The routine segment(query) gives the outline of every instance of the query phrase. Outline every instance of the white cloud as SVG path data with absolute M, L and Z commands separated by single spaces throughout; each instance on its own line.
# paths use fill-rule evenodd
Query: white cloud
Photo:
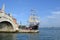
M 50 13 L 52 13 L 52 15 L 45 17 L 41 20 L 41 27 L 60 27 L 60 11 L 55 11 Z
M 52 14 L 60 14 L 60 11 L 54 11 L 56 12 L 52 12 Z

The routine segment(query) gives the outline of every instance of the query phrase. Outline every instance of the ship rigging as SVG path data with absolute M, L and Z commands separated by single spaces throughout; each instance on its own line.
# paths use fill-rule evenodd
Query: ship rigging
M 29 18 L 29 28 L 33 30 L 37 30 L 39 25 L 38 15 L 37 17 L 36 15 L 36 11 L 32 9 L 31 12 L 31 14 Z

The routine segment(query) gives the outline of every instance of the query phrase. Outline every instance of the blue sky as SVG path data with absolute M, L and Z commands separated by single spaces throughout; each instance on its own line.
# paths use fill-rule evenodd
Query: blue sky
M 15 17 L 16 18 L 18 23 L 20 23 L 21 20 L 22 24 L 26 25 L 30 15 L 30 10 L 34 8 L 35 10 L 36 8 L 37 14 L 40 18 L 39 17 L 40 21 L 40 26 L 43 27 L 50 27 L 55 26 L 53 27 L 57 26 L 60 27 L 60 0 L 0 0 L 0 9 L 4 3 L 5 5 L 5 12 L 7 13 L 11 13 L 13 17 Z

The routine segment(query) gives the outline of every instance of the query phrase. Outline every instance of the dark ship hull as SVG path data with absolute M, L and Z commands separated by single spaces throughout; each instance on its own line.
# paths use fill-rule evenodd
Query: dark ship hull
M 29 27 L 29 29 L 34 30 L 38 30 L 39 24 L 40 23 L 37 24 L 32 26 L 31 24 Z

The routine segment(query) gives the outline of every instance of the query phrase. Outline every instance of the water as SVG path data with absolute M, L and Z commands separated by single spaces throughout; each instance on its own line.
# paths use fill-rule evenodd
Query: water
M 40 29 L 40 32 L 38 33 L 0 33 L 0 40 L 60 40 L 60 29 Z

